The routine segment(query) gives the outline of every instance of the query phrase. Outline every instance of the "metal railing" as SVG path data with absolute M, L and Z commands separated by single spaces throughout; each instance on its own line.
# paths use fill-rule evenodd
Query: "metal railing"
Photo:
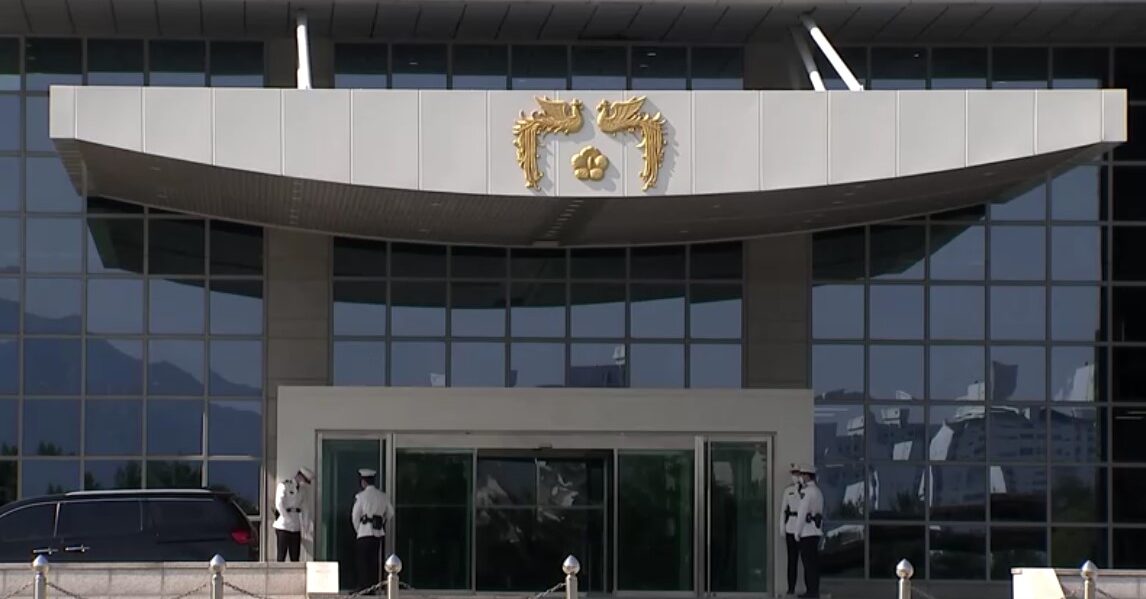
M 1092 561 L 1088 560 L 1080 567 L 1079 573 L 1083 581 L 1081 599 L 1098 599 L 1099 593 L 1107 599 L 1111 599 L 1109 595 L 1099 590 L 1097 586 L 1099 569 Z M 907 559 L 903 559 L 897 565 L 895 570 L 898 578 L 898 588 L 897 599 L 912 599 L 913 590 L 912 585 L 912 578 L 914 574 L 914 567 Z M 919 589 L 914 590 L 925 599 L 938 599 L 933 596 Z M 1067 597 L 1077 597 L 1076 593 L 1070 593 Z
M 251 592 L 225 580 L 226 561 L 217 554 L 208 563 L 209 580 L 183 593 L 164 599 L 184 599 L 209 588 L 210 599 L 225 599 L 228 590 L 251 599 L 269 599 L 264 595 Z M 28 590 L 32 591 L 31 599 L 49 599 L 49 590 L 54 591 L 66 599 L 89 599 L 50 582 L 49 577 L 51 566 L 45 555 L 40 555 L 32 562 L 33 580 L 12 592 L 0 597 L 0 599 L 22 599 Z M 561 569 L 565 576 L 563 581 L 548 589 L 524 599 L 543 599 L 556 591 L 564 589 L 564 599 L 578 599 L 578 575 L 582 567 L 575 556 L 569 555 L 562 564 Z M 354 593 L 351 597 L 368 595 L 385 588 L 387 599 L 399 599 L 399 590 L 404 587 L 399 577 L 403 565 L 397 555 L 391 555 L 384 563 L 386 579 L 373 586 Z M 406 584 L 406 589 L 413 589 Z

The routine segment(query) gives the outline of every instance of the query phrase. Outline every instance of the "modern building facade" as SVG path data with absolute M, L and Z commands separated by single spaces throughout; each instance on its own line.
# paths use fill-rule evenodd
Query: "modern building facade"
M 305 464 L 318 471 L 318 528 L 307 555 L 324 560 L 346 556 L 346 518 L 357 467 L 378 467 L 399 511 L 390 543 L 417 589 L 536 593 L 558 582 L 560 557 L 576 552 L 586 566 L 581 588 L 606 594 L 759 594 L 778 590 L 782 556 L 774 509 L 790 462 L 815 462 L 826 497 L 825 571 L 829 593 L 879 587 L 905 556 L 928 583 L 996 588 L 1016 565 L 1145 567 L 1146 419 L 1146 328 L 1136 309 L 1146 295 L 1140 204 L 1146 151 L 1136 142 L 1146 118 L 1146 3 L 1038 2 L 565 3 L 175 0 L 0 0 L 0 503 L 48 492 L 101 488 L 228 487 L 265 528 L 275 481 Z

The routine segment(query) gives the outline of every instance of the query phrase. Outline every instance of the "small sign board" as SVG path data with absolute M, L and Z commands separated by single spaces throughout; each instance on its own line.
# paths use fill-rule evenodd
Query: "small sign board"
M 337 562 L 313 562 L 307 562 L 306 591 L 308 595 L 325 594 L 339 594 L 339 570 Z

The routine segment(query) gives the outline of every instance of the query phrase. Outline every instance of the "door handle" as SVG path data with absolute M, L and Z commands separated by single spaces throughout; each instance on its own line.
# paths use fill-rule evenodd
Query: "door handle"
M 33 549 L 32 552 L 35 555 L 50 555 L 55 553 L 59 550 L 49 547 L 47 548 L 41 548 Z
M 91 548 L 82 544 L 80 545 L 64 547 L 64 552 L 72 552 L 85 553 Z

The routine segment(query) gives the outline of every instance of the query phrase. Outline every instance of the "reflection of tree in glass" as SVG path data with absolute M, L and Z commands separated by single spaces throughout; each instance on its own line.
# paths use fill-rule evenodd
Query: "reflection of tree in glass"
M 235 491 L 231 490 L 227 485 L 221 484 L 215 484 L 208 486 L 211 490 L 230 494 L 243 511 L 247 514 L 256 514 L 258 509 L 256 505 Z
M 10 445 L 7 443 L 0 443 L 0 456 L 14 456 L 18 455 L 17 447 L 14 445 Z
M 163 461 L 150 461 L 147 466 L 147 487 L 154 489 L 202 489 L 202 478 L 201 465 L 197 462 Z
M 43 456 L 57 456 L 70 455 L 63 451 L 63 449 L 53 443 L 41 441 L 38 445 L 36 455 Z
M 1087 522 L 1096 520 L 1096 499 L 1094 489 L 1102 487 L 1096 482 L 1088 483 L 1072 472 L 1068 474 L 1056 474 L 1053 490 L 1054 516 L 1055 520 L 1067 522 Z
M 653 455 L 624 455 L 621 459 L 619 521 L 619 583 L 624 590 L 683 590 L 691 587 L 691 572 L 692 462 L 688 454 L 677 456 Z M 714 501 L 726 502 L 732 498 L 731 489 L 726 485 L 714 485 Z
M 139 462 L 130 462 L 125 465 L 117 467 L 113 479 L 112 486 L 107 488 L 114 489 L 137 489 L 142 488 L 142 468 Z M 84 478 L 84 488 L 87 490 L 105 490 L 104 485 L 95 479 L 94 475 L 90 471 L 86 471 Z

